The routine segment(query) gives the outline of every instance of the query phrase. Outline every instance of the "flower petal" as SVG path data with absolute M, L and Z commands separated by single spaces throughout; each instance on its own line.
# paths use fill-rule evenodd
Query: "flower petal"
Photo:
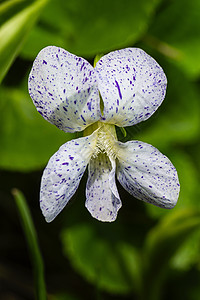
M 53 46 L 49 46 L 40 51 L 34 62 L 29 78 L 29 93 L 37 109 L 42 116 L 51 123 L 55 125 L 66 132 L 71 132 L 80 131 L 100 118 L 100 100 L 94 68 L 84 59 L 76 56 L 64 50 L 64 49 Z
M 177 203 L 180 187 L 177 173 L 175 168 L 168 158 L 151 145 L 137 141 L 131 141 L 124 144 L 119 142 L 118 143 L 118 156 L 119 162 L 117 170 L 117 177 L 122 186 L 131 194 L 138 199 L 148 202 L 160 207 L 167 208 L 173 208 Z
M 98 75 L 98 85 L 104 104 L 104 113 L 102 119 L 106 122 L 121 126 L 131 126 L 147 119 L 153 114 L 163 101 L 165 96 L 167 80 L 165 75 L 162 69 L 154 59 L 141 49 L 135 48 L 127 48 L 118 51 L 114 51 L 102 57 L 97 63 L 95 68 Z
M 88 168 L 89 172 L 86 190 L 86 201 L 85 205 L 86 207 L 93 217 L 101 221 L 108 222 L 114 221 L 116 219 L 118 211 L 121 206 L 121 201 L 117 189 L 115 179 L 115 169 L 116 167 L 115 160 L 111 159 L 111 162 L 106 154 L 100 154 L 97 158 L 93 158 L 90 162 Z
M 40 204 L 42 212 L 45 217 L 47 222 L 51 222 L 60 212 L 65 206 L 76 191 L 79 185 L 81 179 L 83 175 L 90 158 L 93 153 L 96 142 L 96 133 L 89 136 L 70 141 L 61 146 L 59 150 L 51 157 L 44 171 L 41 184 L 40 200 Z

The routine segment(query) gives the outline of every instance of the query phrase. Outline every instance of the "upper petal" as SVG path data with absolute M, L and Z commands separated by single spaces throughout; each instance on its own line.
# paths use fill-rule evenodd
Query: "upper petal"
M 96 141 L 96 132 L 90 136 L 72 140 L 61 146 L 59 150 L 51 157 L 45 169 L 43 174 L 41 183 L 40 200 L 40 204 L 42 212 L 45 217 L 47 222 L 50 222 L 57 216 L 77 190 L 78 186 L 83 175 L 90 158 L 93 153 Z
M 35 60 L 29 76 L 29 93 L 37 109 L 44 118 L 66 132 L 71 132 L 80 131 L 100 118 L 100 109 L 99 105 L 100 101 L 95 72 L 93 67 L 85 59 L 76 56 L 64 50 L 64 49 L 53 46 L 49 46 L 41 50 Z
M 97 63 L 95 68 L 97 72 L 98 80 L 98 85 L 104 104 L 104 114 L 102 120 L 121 126 L 130 126 L 136 124 L 149 118 L 161 104 L 165 96 L 167 80 L 165 75 L 162 69 L 154 59 L 141 49 L 135 48 L 127 48 L 120 50 L 111 52 L 100 59 Z
M 117 177 L 122 186 L 131 194 L 138 199 L 148 202 L 160 207 L 171 208 L 175 206 L 178 199 L 180 188 L 177 172 L 175 168 L 168 158 L 151 145 L 137 141 L 131 141 L 124 144 L 119 142 L 118 145 L 118 159 L 119 161 L 117 171 Z
M 114 221 L 116 219 L 118 211 L 121 206 L 121 201 L 117 189 L 115 179 L 115 170 L 116 166 L 114 158 L 110 160 L 106 154 L 100 154 L 97 158 L 93 158 L 90 162 L 88 168 L 89 173 L 88 178 L 86 190 L 86 201 L 85 205 L 93 217 L 101 221 L 108 222 Z

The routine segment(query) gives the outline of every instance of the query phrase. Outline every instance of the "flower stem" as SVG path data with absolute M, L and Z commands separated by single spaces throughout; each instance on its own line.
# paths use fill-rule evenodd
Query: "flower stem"
M 19 213 L 22 226 L 28 246 L 29 251 L 32 262 L 34 272 L 34 276 L 36 292 L 36 299 L 39 300 L 45 300 L 47 299 L 44 275 L 44 269 L 43 262 L 38 243 L 37 236 L 28 205 L 27 206 L 26 200 L 23 194 L 18 190 L 13 188 L 12 193 L 15 199 L 18 210 Z

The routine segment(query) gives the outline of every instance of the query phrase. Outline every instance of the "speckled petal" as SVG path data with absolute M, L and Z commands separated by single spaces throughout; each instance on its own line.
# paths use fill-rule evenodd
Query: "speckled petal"
M 84 173 L 91 156 L 93 153 L 96 141 L 96 132 L 90 136 L 72 140 L 61 146 L 59 150 L 51 157 L 45 169 L 42 177 L 40 197 L 40 204 L 42 212 L 47 222 L 51 222 L 61 211 L 65 206 L 76 191 L 79 185 L 81 179 Z
M 166 77 L 162 69 L 154 59 L 141 49 L 135 48 L 128 48 L 111 52 L 100 59 L 97 63 L 95 68 L 97 72 L 98 81 L 98 85 L 104 104 L 104 114 L 102 118 L 103 121 L 120 126 L 131 126 L 147 119 L 155 112 L 162 102 L 165 96 L 167 81 Z
M 119 161 L 117 171 L 117 177 L 122 186 L 131 194 L 138 199 L 148 202 L 160 207 L 167 208 L 173 208 L 177 203 L 180 187 L 177 173 L 175 168 L 168 158 L 151 145 L 137 141 L 131 141 L 124 144 L 119 142 L 118 143 L 118 157 Z
M 84 59 L 76 56 L 64 50 L 64 49 L 53 46 L 49 46 L 41 50 L 35 60 L 29 76 L 29 93 L 37 109 L 42 116 L 51 123 L 55 125 L 66 132 L 71 132 L 80 131 L 100 118 L 100 110 L 99 106 L 100 100 L 94 68 Z
M 121 206 L 121 201 L 117 189 L 115 179 L 115 169 L 116 167 L 115 160 L 111 159 L 110 161 L 106 154 L 99 154 L 98 158 L 94 158 L 90 161 L 88 169 L 89 169 L 89 173 L 88 178 L 86 190 L 86 207 L 93 217 L 101 221 L 106 222 L 111 222 L 115 220 L 117 216 L 118 211 Z

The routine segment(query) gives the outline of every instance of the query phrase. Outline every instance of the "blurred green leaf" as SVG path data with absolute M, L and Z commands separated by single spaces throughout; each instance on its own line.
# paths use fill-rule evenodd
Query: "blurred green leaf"
M 22 10 L 24 9 L 34 2 L 34 0 L 28 0 L 30 1 L 22 0 L 2 0 L 4 1 L 0 1 L 0 25 L 2 25 L 6 22 L 13 17 Z
M 103 1 L 96 0 L 92 1 L 88 0 L 79 0 L 71 1 L 59 0 L 57 1 L 51 1 L 43 12 L 39 23 L 31 33 L 22 52 L 23 56 L 27 58 L 33 59 L 40 49 L 48 45 L 54 45 L 62 47 L 75 54 L 90 57 L 103 52 L 104 53 L 117 48 L 127 46 L 137 41 L 144 33 L 147 29 L 154 12 L 161 0 L 139 0 L 128 0 L 125 2 L 121 0 L 101 0 Z
M 188 76 L 193 78 L 198 76 L 200 73 L 200 41 L 199 37 L 200 31 L 200 0 L 183 0 L 181 1 L 166 1 L 162 9 L 152 23 L 152 26 L 149 32 L 149 36 L 146 38 L 146 42 L 173 60 L 184 72 Z
M 4 21 L 6 22 L 2 24 L 1 23 L 0 34 L 0 82 L 1 82 L 7 72 L 13 61 L 16 57 L 21 49 L 22 46 L 28 34 L 38 18 L 42 10 L 46 4 L 48 0 L 38 0 L 33 3 L 31 2 L 29 3 L 30 5 L 26 7 L 13 16 L 9 19 Z M 1 4 L 0 9 L 2 11 L 6 11 L 5 4 Z M 13 1 L 13 7 L 16 7 L 17 5 L 16 1 Z M 9 3 L 11 6 L 8 5 L 7 11 L 11 9 L 12 5 Z M 16 9 L 17 10 L 18 6 Z
M 118 239 L 113 243 L 113 239 L 106 239 L 105 235 L 95 230 L 95 227 L 88 224 L 82 224 L 72 226 L 63 231 L 61 236 L 64 249 L 64 253 L 69 258 L 71 263 L 76 270 L 90 282 L 95 285 L 98 289 L 102 289 L 114 293 L 126 293 L 138 288 L 138 285 L 140 281 L 140 262 L 138 253 L 134 247 L 123 242 Z
M 195 207 L 200 210 L 200 204 L 198 192 L 199 188 L 199 170 L 196 165 L 191 156 L 185 152 L 178 150 L 176 150 L 171 156 L 171 158 L 178 172 L 181 187 L 180 192 L 180 194 L 176 209 L 186 209 L 190 207 Z
M 0 132 L 0 167 L 5 169 L 25 171 L 29 171 L 43 167 L 47 162 L 51 155 L 53 155 L 63 143 L 72 138 L 74 135 L 65 133 L 49 123 L 41 117 L 35 108 L 30 97 L 29 97 L 28 93 L 18 89 L 6 88 L 1 87 L 0 92 L 0 117 L 1 121 Z
M 173 256 L 179 248 L 186 240 L 188 238 L 193 234 L 195 230 L 200 229 L 200 210 L 189 208 L 186 210 L 178 210 L 162 219 L 162 221 L 150 231 L 146 238 L 146 241 L 143 254 L 144 260 L 144 268 L 143 295 L 143 299 L 150 300 L 155 300 L 160 299 L 160 290 L 163 278 L 166 268 Z
M 39 300 L 45 300 L 47 299 L 45 283 L 44 274 L 44 269 L 43 260 L 40 251 L 38 243 L 37 236 L 34 225 L 32 219 L 30 211 L 26 202 L 26 200 L 24 196 L 19 190 L 15 189 L 14 188 L 12 192 L 15 199 L 19 214 L 22 227 L 24 232 L 32 262 L 34 273 L 35 284 L 36 290 L 36 299 Z
M 172 259 L 170 263 L 170 264 L 174 269 L 179 270 L 186 271 L 190 269 L 196 265 L 196 266 L 200 266 L 200 254 L 199 256 L 200 250 L 200 230 L 197 230 L 192 234 L 180 248 Z

